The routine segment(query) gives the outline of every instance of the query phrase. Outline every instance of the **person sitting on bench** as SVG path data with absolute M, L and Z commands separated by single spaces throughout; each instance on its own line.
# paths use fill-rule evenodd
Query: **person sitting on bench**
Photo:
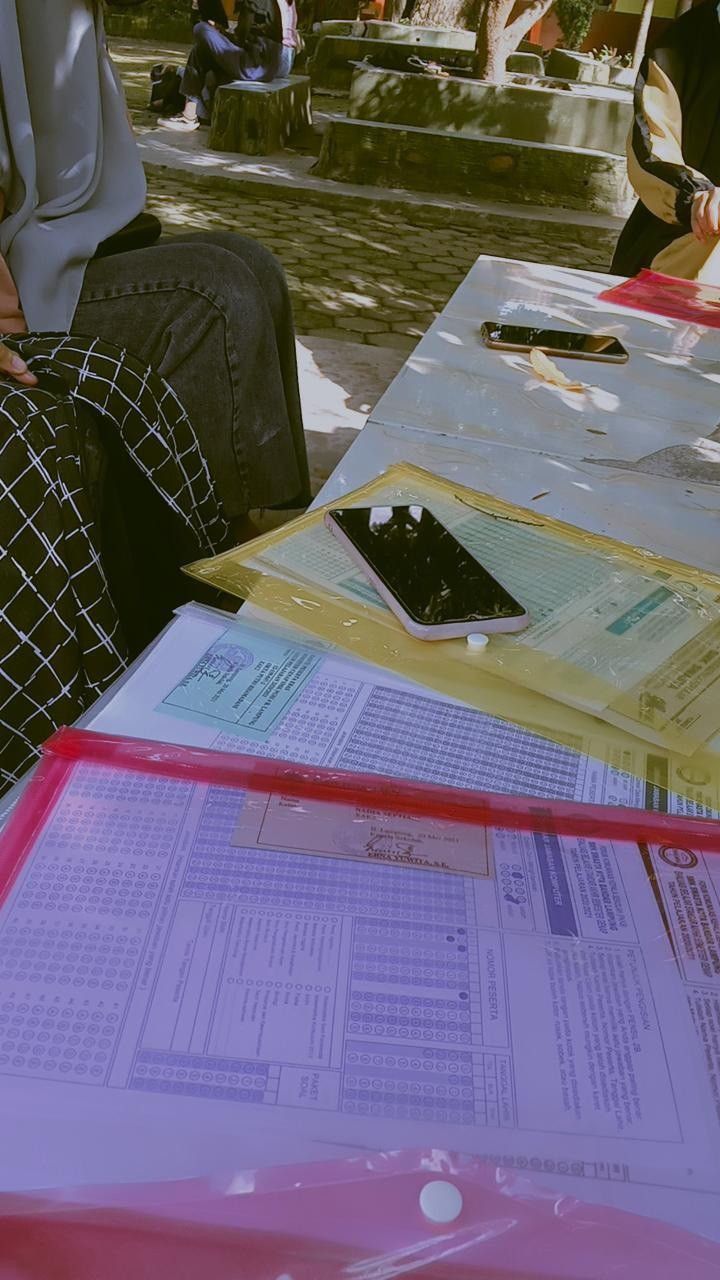
M 179 87 L 187 102 L 182 113 L 163 120 L 163 126 L 182 132 L 190 132 L 210 123 L 214 93 L 218 86 L 234 81 L 268 82 L 288 76 L 292 69 L 299 43 L 295 0 L 236 0 L 234 7 L 236 26 L 233 33 L 222 23 L 222 11 L 227 15 L 228 0 L 217 1 L 221 12 L 215 18 L 198 22 L 193 31 L 193 46 Z M 198 0 L 199 12 L 208 12 L 205 0 Z

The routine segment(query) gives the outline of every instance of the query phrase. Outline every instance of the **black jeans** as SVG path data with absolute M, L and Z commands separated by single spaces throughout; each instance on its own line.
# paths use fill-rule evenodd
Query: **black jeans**
M 306 506 L 310 493 L 297 375 L 293 318 L 284 273 L 277 259 L 258 242 L 227 232 L 209 232 L 163 240 L 154 246 L 90 262 L 73 326 L 75 333 L 102 337 L 129 349 L 158 371 L 174 388 L 196 431 L 228 517 L 235 517 L 257 507 Z
M 260 35 L 255 37 L 245 46 L 239 45 L 224 31 L 206 22 L 199 22 L 193 30 L 193 44 L 180 85 L 180 92 L 188 99 L 197 103 L 199 119 L 209 122 L 212 112 L 212 103 L 215 87 L 235 80 L 267 82 L 289 75 L 292 65 L 292 50 L 285 49 L 281 42 Z

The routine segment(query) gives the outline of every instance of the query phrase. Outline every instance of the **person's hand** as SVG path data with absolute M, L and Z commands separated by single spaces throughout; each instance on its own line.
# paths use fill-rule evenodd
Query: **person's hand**
M 720 187 L 714 187 L 707 190 L 698 192 L 693 199 L 691 210 L 691 225 L 693 233 L 700 242 L 720 235 Z
M 19 355 L 12 351 L 0 341 L 0 377 L 9 377 L 21 385 L 30 386 L 37 386 L 37 379 Z

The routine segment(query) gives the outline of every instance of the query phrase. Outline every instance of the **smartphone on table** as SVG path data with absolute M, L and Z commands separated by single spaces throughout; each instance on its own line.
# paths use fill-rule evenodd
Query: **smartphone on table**
M 555 330 L 485 321 L 480 330 L 483 343 L 493 349 L 512 351 L 527 351 L 535 348 L 549 356 L 582 359 L 613 363 L 625 363 L 628 359 L 628 352 L 615 336 Z
M 530 620 L 525 609 L 425 506 L 411 504 L 342 508 L 327 511 L 324 521 L 409 634 L 423 640 L 451 639 L 477 633 L 516 632 L 527 626 Z

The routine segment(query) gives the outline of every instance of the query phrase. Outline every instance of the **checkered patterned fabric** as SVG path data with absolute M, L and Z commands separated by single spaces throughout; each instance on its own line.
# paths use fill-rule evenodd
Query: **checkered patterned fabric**
M 169 385 L 133 357 L 103 341 L 68 336 L 34 335 L 8 341 L 40 376 L 45 369 L 61 377 L 68 393 L 59 396 L 46 389 L 27 389 L 0 379 L 0 791 L 16 780 L 37 756 L 38 747 L 58 725 L 70 723 L 124 670 L 124 642 L 99 558 L 96 518 L 84 479 L 76 406 L 79 401 L 92 410 L 103 429 L 116 431 L 139 468 L 193 534 L 200 554 L 211 554 L 226 543 L 228 532 L 199 443 L 184 411 Z

